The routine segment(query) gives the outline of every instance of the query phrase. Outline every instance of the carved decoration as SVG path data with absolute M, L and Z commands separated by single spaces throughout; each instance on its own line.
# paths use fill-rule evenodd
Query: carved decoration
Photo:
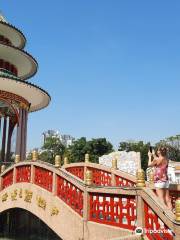
M 24 201 L 31 203 L 32 198 L 33 194 L 33 192 L 29 190 L 26 189 L 25 192 L 25 196 Z
M 6 193 L 2 195 L 2 202 L 5 202 L 7 200 L 8 196 L 8 194 Z
M 56 207 L 52 207 L 51 212 L 51 216 L 58 215 L 59 213 L 59 209 Z
M 38 195 L 36 199 L 37 201 L 37 205 L 41 208 L 45 210 L 46 206 L 46 202 L 45 199 L 39 196 Z
M 22 195 L 22 189 L 20 189 L 19 194 L 19 198 L 20 198 L 24 197 Z
M 12 201 L 16 201 L 17 200 L 18 190 L 16 188 L 11 194 L 11 199 Z

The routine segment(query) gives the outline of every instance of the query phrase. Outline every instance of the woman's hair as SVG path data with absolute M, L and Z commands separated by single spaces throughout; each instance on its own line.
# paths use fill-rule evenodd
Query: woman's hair
M 159 151 L 164 158 L 167 154 L 167 148 L 165 147 L 159 147 L 157 151 Z

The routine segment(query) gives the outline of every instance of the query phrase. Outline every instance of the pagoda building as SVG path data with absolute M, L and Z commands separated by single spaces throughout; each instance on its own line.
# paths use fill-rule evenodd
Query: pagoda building
M 28 114 L 39 110 L 46 107 L 50 101 L 50 97 L 48 93 L 41 88 L 27 81 L 30 78 L 36 74 L 38 65 L 35 59 L 29 54 L 23 50 L 26 43 L 26 39 L 22 32 L 15 27 L 8 23 L 6 21 L 0 13 L 0 162 L 7 162 L 10 160 L 11 152 L 11 144 L 13 132 L 16 132 L 16 144 L 15 154 L 20 155 L 20 160 L 25 160 L 26 156 L 27 127 Z

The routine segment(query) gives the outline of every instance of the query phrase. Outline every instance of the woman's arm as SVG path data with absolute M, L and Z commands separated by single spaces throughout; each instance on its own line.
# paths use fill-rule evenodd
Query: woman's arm
M 149 151 L 148 152 L 148 167 L 152 162 L 153 154 Z
M 154 158 L 153 161 L 149 162 L 148 163 L 148 167 L 152 167 L 156 165 L 157 165 L 157 158 Z

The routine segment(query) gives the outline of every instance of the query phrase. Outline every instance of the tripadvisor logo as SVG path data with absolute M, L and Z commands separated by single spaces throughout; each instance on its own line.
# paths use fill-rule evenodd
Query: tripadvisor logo
M 142 235 L 143 233 L 143 228 L 139 227 L 136 227 L 135 232 L 136 235 Z

